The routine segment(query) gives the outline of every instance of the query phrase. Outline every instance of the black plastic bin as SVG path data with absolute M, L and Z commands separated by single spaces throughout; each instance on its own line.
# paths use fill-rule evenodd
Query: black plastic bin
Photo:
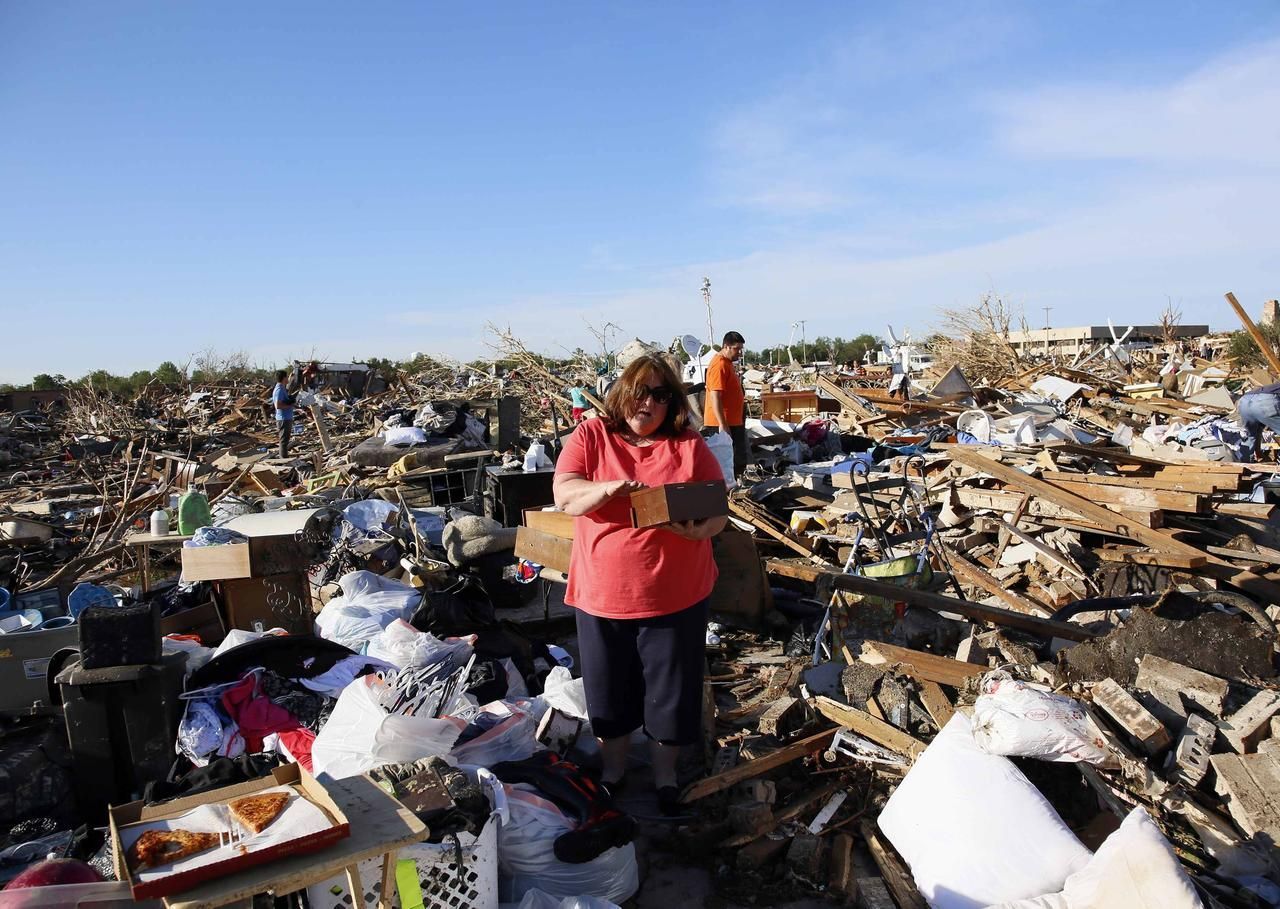
M 120 804 L 138 798 L 148 780 L 165 778 L 174 760 L 174 743 L 184 704 L 179 697 L 183 689 L 186 655 L 180 653 L 163 656 L 160 663 L 111 667 L 103 669 L 83 669 L 77 660 L 55 677 L 61 691 L 70 750 L 72 756 L 77 803 L 83 816 L 94 824 L 103 822 L 108 804 Z

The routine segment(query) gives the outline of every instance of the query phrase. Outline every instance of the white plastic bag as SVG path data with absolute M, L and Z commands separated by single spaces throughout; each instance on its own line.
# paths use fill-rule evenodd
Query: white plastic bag
M 736 483 L 733 460 L 733 446 L 731 437 L 728 433 L 718 432 L 706 439 L 707 444 L 716 458 L 722 471 L 726 485 L 731 489 L 735 487 Z
M 542 697 L 548 706 L 556 709 L 565 714 L 584 720 L 588 719 L 587 704 L 583 679 L 573 679 L 569 669 L 561 666 L 557 666 L 552 668 L 545 680 Z
M 476 636 L 442 640 L 427 632 L 419 631 L 401 618 L 396 618 L 370 641 L 367 651 L 368 655 L 383 659 L 402 669 L 423 667 L 439 661 L 448 656 L 456 669 L 464 666 L 472 653 Z
M 408 446 L 420 444 L 424 444 L 427 440 L 426 432 L 422 429 L 417 427 L 397 427 L 384 430 L 384 446 Z
M 399 507 L 382 499 L 373 498 L 354 502 L 346 507 L 343 511 L 343 518 L 359 529 L 367 533 L 382 532 L 391 516 L 399 511 Z
M 338 779 L 354 776 L 384 764 L 413 761 L 428 757 L 446 755 L 456 740 L 464 724 L 454 719 L 405 716 L 387 713 L 380 704 L 377 690 L 386 685 L 377 675 L 366 675 L 355 680 L 342 691 L 329 718 L 315 739 L 312 750 L 314 772 Z
M 462 744 L 457 744 L 450 750 L 450 757 L 459 764 L 488 767 L 504 761 L 522 760 L 532 756 L 540 747 L 535 739 L 537 722 L 527 702 L 497 701 L 484 706 L 480 712 L 501 717 L 498 723 L 476 737 Z
M 1048 692 L 1014 678 L 1007 672 L 998 670 L 987 673 L 982 679 L 981 694 L 974 703 L 973 736 L 979 747 L 991 754 L 1007 756 L 1022 756 L 1060 762 L 1085 762 L 1098 766 L 1114 766 L 1115 762 L 1099 732 L 1093 728 L 1083 707 L 1074 699 Z
M 610 901 L 588 896 L 564 897 L 565 898 L 554 897 L 537 888 L 532 888 L 526 892 L 517 909 L 621 909 L 618 905 Z
M 552 803 L 524 787 L 504 785 L 510 817 L 499 829 L 499 845 L 500 897 L 505 903 L 518 901 L 530 890 L 536 888 L 553 897 L 593 897 L 621 904 L 635 894 L 639 887 L 638 868 L 633 844 L 609 849 L 590 862 L 575 864 L 562 863 L 554 856 L 554 840 L 574 827 L 574 823 Z
M 396 620 L 411 618 L 421 600 L 422 592 L 409 585 L 363 570 L 348 573 L 338 580 L 344 595 L 330 600 L 315 618 L 315 625 L 319 636 L 358 651 L 382 633 L 383 629 Z

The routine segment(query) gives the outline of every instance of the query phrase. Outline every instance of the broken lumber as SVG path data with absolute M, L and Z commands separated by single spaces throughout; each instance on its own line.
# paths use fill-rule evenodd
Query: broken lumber
M 681 795 L 681 802 L 686 804 L 724 790 L 738 783 L 755 777 L 806 755 L 825 750 L 834 734 L 834 730 L 827 730 L 785 746 L 763 756 L 747 761 L 718 774 L 696 781 L 688 786 Z
M 1224 297 L 1233 309 L 1248 333 L 1258 347 L 1260 352 L 1266 360 L 1273 376 L 1280 377 L 1280 359 L 1276 352 L 1238 301 L 1233 292 L 1227 292 Z
M 1058 637 L 1065 640 L 1082 641 L 1090 639 L 1096 635 L 1084 627 L 1066 622 L 1040 618 L 997 607 L 954 598 L 873 579 L 771 558 L 765 565 L 768 572 L 813 583 L 821 578 L 837 589 L 878 597 L 936 611 L 955 613 L 972 619 L 1015 628 L 1048 637 Z
M 906 673 L 917 680 L 943 684 L 956 688 L 963 687 L 969 678 L 982 675 L 987 667 L 959 661 L 938 655 L 875 641 L 863 641 L 861 659 L 872 664 L 895 663 L 902 665 Z
M 884 842 L 879 833 L 870 821 L 863 821 L 860 825 L 860 829 L 869 851 L 884 881 L 899 909 L 928 909 L 928 906 L 920 894 L 906 866 L 888 844 Z
M 954 714 L 954 708 L 951 701 L 942 690 L 938 683 L 930 680 L 920 680 L 920 700 L 940 731 L 948 723 Z
M 1193 556 L 1145 550 L 1099 548 L 1092 551 L 1101 560 L 1107 562 L 1158 566 L 1171 568 L 1188 569 L 1202 568 L 1209 562 L 1206 556 Z M 1216 547 L 1207 547 L 1208 552 L 1213 553 Z
M 815 698 L 815 707 L 822 715 L 844 727 L 893 751 L 913 759 L 923 752 L 926 747 L 924 743 L 900 729 L 861 710 L 820 695 Z
M 945 544 L 940 544 L 948 559 L 948 567 L 963 580 L 997 597 L 1015 611 L 1034 616 L 1046 618 L 1051 614 L 1044 607 L 1012 591 L 986 571 L 953 548 Z M 1004 542 L 997 552 L 997 565 L 999 553 L 1003 551 Z

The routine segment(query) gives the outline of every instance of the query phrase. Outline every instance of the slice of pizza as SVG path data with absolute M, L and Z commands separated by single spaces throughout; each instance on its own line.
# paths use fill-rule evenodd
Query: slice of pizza
M 127 851 L 126 859 L 131 869 L 138 870 L 156 867 L 220 846 L 220 837 L 214 833 L 195 832 L 178 829 L 164 830 L 152 829 L 144 832 Z
M 270 792 L 257 795 L 243 797 L 229 802 L 228 807 L 233 817 L 245 827 L 255 834 L 259 833 L 273 822 L 281 814 L 291 796 L 286 792 Z

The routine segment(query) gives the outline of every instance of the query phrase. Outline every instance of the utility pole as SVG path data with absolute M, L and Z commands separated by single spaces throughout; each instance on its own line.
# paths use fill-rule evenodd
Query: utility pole
M 1049 354 L 1049 313 L 1053 307 L 1049 306 L 1044 306 L 1045 318 L 1044 328 L 1045 332 L 1045 351 L 1046 358 Z
M 714 343 L 715 339 L 712 320 L 711 283 L 708 277 L 704 277 L 701 289 L 703 299 L 707 312 L 707 344 L 714 347 Z

